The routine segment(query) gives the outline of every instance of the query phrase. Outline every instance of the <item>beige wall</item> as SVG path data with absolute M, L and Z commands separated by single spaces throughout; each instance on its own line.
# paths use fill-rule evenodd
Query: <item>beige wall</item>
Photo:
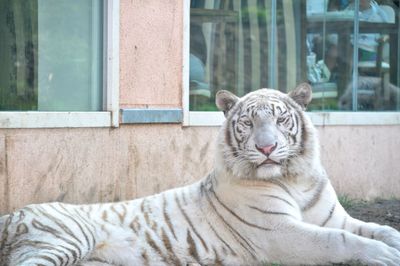
M 122 108 L 133 107 L 180 107 L 182 94 L 181 84 L 182 76 L 183 12 L 183 0 L 168 1 L 152 0 L 137 0 L 131 1 L 125 0 L 121 0 L 120 9 L 120 63 L 121 67 L 120 74 L 120 104 Z
M 151 126 L 123 126 L 118 129 L 53 129 L 23 130 L 0 130 L 0 147 L 1 151 L 0 164 L 0 192 L 2 196 L 0 200 L 0 212 L 17 208 L 30 203 L 53 201 L 61 201 L 81 203 L 122 200 L 152 194 L 175 186 L 189 183 L 205 174 L 210 168 L 213 158 L 210 154 L 213 148 L 212 141 L 215 130 L 206 128 L 183 128 L 178 125 L 155 125 Z
M 190 183 L 203 177 L 213 166 L 214 141 L 219 127 L 195 127 L 183 128 L 179 125 L 157 125 L 147 126 L 139 125 L 131 126 L 125 125 L 118 129 L 49 129 L 27 130 L 0 130 L 0 192 L 3 196 L 0 201 L 0 212 L 17 208 L 27 204 L 57 200 L 78 203 L 102 202 L 129 199 L 162 191 L 166 189 Z M 339 194 L 346 194 L 352 197 L 367 198 L 399 196 L 400 186 L 399 174 L 400 164 L 399 141 L 393 141 L 398 139 L 400 126 L 370 127 L 361 126 L 353 127 L 342 127 L 319 127 L 323 162 Z
M 40 129 L 0 129 L 0 205 L 0 214 L 28 204 L 56 200 L 78 203 L 121 200 L 147 195 L 169 188 L 190 183 L 202 177 L 212 168 L 214 141 L 218 127 L 190 127 L 184 128 L 180 125 L 122 125 L 118 128 Z M 182 24 L 183 18 L 182 1 L 136 0 L 121 0 L 120 43 L 120 96 L 121 108 L 138 107 L 181 107 L 182 83 Z M 322 147 L 322 158 L 335 186 L 341 194 L 347 194 L 353 197 L 366 198 L 400 196 L 400 126 L 391 126 L 319 127 Z

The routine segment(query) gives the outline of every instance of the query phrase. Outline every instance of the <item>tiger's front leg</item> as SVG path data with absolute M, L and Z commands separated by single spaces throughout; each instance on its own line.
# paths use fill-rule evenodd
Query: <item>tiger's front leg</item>
M 307 264 L 308 265 L 325 265 L 335 263 L 349 263 L 356 262 L 365 265 L 386 265 L 391 266 L 400 265 L 400 252 L 380 241 L 365 238 L 348 232 L 344 230 L 329 228 L 325 228 L 297 221 L 293 221 L 280 227 L 276 235 L 280 237 L 279 241 L 274 242 L 272 254 L 278 257 L 272 257 L 270 261 L 291 265 Z
M 304 221 L 323 227 L 341 229 L 362 237 L 378 240 L 400 251 L 400 233 L 392 227 L 373 223 L 368 223 L 351 217 L 341 205 L 331 184 L 328 182 L 325 188 L 321 192 L 320 199 L 315 205 L 304 211 Z
M 344 219 L 342 226 L 344 230 L 351 232 L 360 236 L 381 241 L 390 246 L 400 251 L 400 232 L 393 228 L 389 226 L 376 224 L 377 223 L 369 223 L 353 218 L 346 213 Z

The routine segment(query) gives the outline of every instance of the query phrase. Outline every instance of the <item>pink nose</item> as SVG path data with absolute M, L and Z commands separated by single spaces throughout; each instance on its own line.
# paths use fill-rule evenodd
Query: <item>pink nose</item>
M 269 145 L 263 147 L 259 147 L 256 145 L 257 150 L 264 154 L 264 155 L 268 156 L 276 149 L 277 145 L 277 143 Z

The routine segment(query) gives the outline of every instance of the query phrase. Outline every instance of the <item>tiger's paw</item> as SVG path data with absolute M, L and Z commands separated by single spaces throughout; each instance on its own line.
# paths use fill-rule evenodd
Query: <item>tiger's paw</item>
M 393 228 L 389 226 L 381 226 L 379 229 L 374 232 L 374 237 L 375 239 L 383 242 L 389 246 L 394 248 L 400 251 L 400 232 Z
M 400 265 L 400 251 L 385 244 L 381 242 L 377 241 L 367 241 L 369 242 L 364 249 L 360 249 L 356 256 L 359 258 L 355 259 L 362 264 L 369 265 L 395 266 Z

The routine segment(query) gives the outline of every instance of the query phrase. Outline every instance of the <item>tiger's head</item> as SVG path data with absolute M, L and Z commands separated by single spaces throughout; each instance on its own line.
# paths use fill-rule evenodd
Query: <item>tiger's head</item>
M 312 89 L 308 84 L 304 83 L 298 86 L 288 94 L 272 89 L 261 89 L 250 93 L 241 98 L 227 91 L 219 91 L 216 96 L 216 104 L 219 109 L 224 112 L 226 119 L 220 131 L 218 150 L 220 156 L 216 156 L 222 161 L 216 163 L 221 164 L 236 177 L 247 179 L 268 179 L 280 177 L 290 174 L 290 171 L 296 171 L 305 163 L 311 164 L 318 150 L 314 141 L 314 128 L 304 111 L 312 97 Z

